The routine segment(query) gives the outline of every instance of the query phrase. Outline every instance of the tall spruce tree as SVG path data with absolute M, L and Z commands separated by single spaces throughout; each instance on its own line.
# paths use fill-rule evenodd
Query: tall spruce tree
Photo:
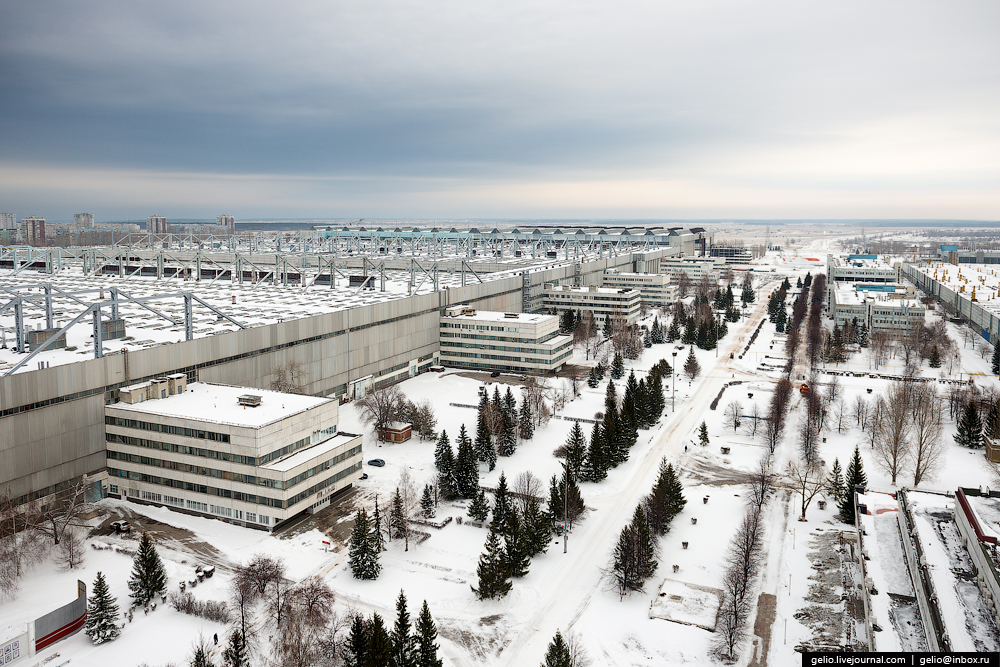
M 119 636 L 121 631 L 118 624 L 119 609 L 115 599 L 110 593 L 104 574 L 99 571 L 94 582 L 88 601 L 87 616 L 85 627 L 85 633 L 96 646 L 115 639 Z
M 547 550 L 551 536 L 551 522 L 541 510 L 540 503 L 537 498 L 530 498 L 526 503 L 522 522 L 527 535 L 528 554 L 532 557 Z
M 601 422 L 595 420 L 586 456 L 581 473 L 581 479 L 592 482 L 599 482 L 607 477 L 608 461 L 604 450 L 603 437 L 601 430 Z
M 707 427 L 707 423 L 703 421 L 700 426 L 698 431 L 699 443 L 703 446 L 707 446 L 709 443 L 709 436 Z
M 341 652 L 345 667 L 365 667 L 370 664 L 368 656 L 369 636 L 369 629 L 362 615 L 356 614 L 353 619 L 351 627 Z
M 1000 342 L 994 345 L 992 357 L 992 362 L 991 366 L 993 374 L 1000 375 Z M 936 345 L 935 348 L 936 351 Z
M 497 455 L 508 457 L 513 455 L 516 449 L 517 441 L 517 432 L 516 413 L 508 411 L 505 407 L 501 414 L 501 430 L 498 440 L 497 449 Z
M 370 524 L 371 547 L 376 554 L 379 554 L 387 549 L 385 543 L 385 535 L 383 532 L 383 518 L 381 515 L 377 497 Z
M 138 549 L 134 558 L 132 574 L 128 584 L 133 599 L 137 605 L 145 605 L 156 597 L 164 595 L 166 591 L 166 575 L 164 567 L 156 549 L 148 534 L 144 532 L 140 540 Z
M 508 576 L 518 578 L 525 576 L 528 572 L 531 557 L 528 532 L 516 510 L 511 512 L 508 518 L 504 540 L 505 565 Z
M 392 657 L 392 641 L 382 618 L 378 613 L 374 613 L 366 628 L 367 640 L 367 665 L 376 666 L 390 665 Z
M 509 521 L 513 511 L 506 478 L 502 471 L 494 492 L 493 515 L 491 523 L 491 529 L 502 535 L 506 535 Z
M 563 448 L 565 452 L 565 460 L 570 469 L 572 475 L 580 478 L 585 462 L 587 451 L 587 444 L 585 436 L 579 422 L 574 422 Z
M 974 400 L 970 400 L 965 409 L 957 425 L 957 431 L 954 437 L 955 442 L 962 446 L 970 448 L 980 448 L 983 444 L 982 438 L 983 426 Z
M 438 646 L 436 642 L 437 634 L 436 625 L 432 617 L 426 600 L 424 600 L 421 610 L 416 622 L 415 633 L 416 648 L 415 653 L 417 667 L 442 667 L 443 661 L 437 657 Z
M 190 663 L 190 667 L 214 667 L 214 665 L 211 661 L 208 652 L 203 644 L 199 643 L 196 647 Z
M 375 527 L 371 525 L 367 512 L 364 508 L 359 508 L 356 513 L 355 522 L 351 535 L 349 545 L 349 565 L 355 579 L 371 580 L 376 579 L 380 572 L 379 554 L 376 548 L 374 536 Z
M 557 630 L 547 649 L 544 660 L 541 664 L 541 667 L 573 667 L 572 658 L 569 649 L 562 636 L 559 630 Z
M 421 512 L 425 520 L 426 519 L 430 519 L 435 517 L 435 507 L 430 485 L 425 485 L 423 491 L 420 502 L 421 506 Z
M 478 490 L 479 483 L 478 460 L 471 441 L 467 435 L 464 423 L 459 430 L 458 449 L 455 468 L 455 476 L 458 495 L 462 498 L 473 498 Z
M 654 574 L 658 566 L 655 556 L 655 549 L 650 530 L 642 504 L 638 504 L 634 512 L 631 526 L 636 540 L 636 553 L 638 576 L 645 580 Z
M 393 495 L 389 515 L 390 539 L 402 539 L 407 537 L 407 518 L 402 496 L 401 490 L 398 486 Z
M 622 353 L 617 351 L 612 361 L 610 374 L 612 379 L 621 379 L 624 375 L 624 359 Z
M 446 431 L 443 428 L 435 449 L 435 466 L 439 474 L 443 476 L 451 472 L 454 457 L 449 438 Z
M 396 603 L 397 617 L 390 637 L 391 643 L 391 661 L 387 664 L 391 667 L 417 667 L 416 643 L 415 638 L 411 632 L 410 617 L 407 608 L 407 601 L 405 593 L 401 590 Z
M 867 485 L 867 477 L 863 469 L 863 464 L 858 447 L 856 446 L 851 460 L 848 465 L 846 475 L 844 492 L 839 505 L 839 515 L 842 521 L 851 524 L 855 523 L 855 487 Z
M 531 409 L 527 400 L 522 399 L 521 405 L 518 414 L 518 427 L 519 437 L 523 440 L 532 440 L 534 428 Z
M 235 630 L 230 633 L 228 645 L 223 653 L 223 665 L 226 667 L 249 667 L 249 653 L 245 637 L 241 630 Z
M 827 479 L 827 488 L 836 503 L 839 505 L 843 497 L 845 486 L 842 468 L 838 458 L 835 458 L 833 465 Z
M 935 344 L 932 348 L 928 358 L 928 363 L 930 368 L 935 369 L 940 368 L 942 364 L 939 350 L 937 345 Z M 1000 344 L 994 348 L 994 359 L 996 360 L 994 363 L 994 374 L 1000 374 L 1000 365 L 995 362 L 1000 361 L 997 357 L 997 349 L 1000 349 Z
M 477 492 L 468 508 L 468 514 L 471 519 L 479 523 L 485 522 L 489 514 L 489 505 L 485 496 L 485 492 L 480 487 Z
M 486 411 L 489 407 L 485 399 L 481 402 L 474 445 L 477 458 L 478 461 L 487 463 L 491 472 L 495 467 L 497 454 L 492 441 L 492 436 L 488 427 L 486 416 Z
M 597 388 L 599 382 L 595 368 L 592 367 L 589 372 L 587 382 L 588 387 L 592 388 Z
M 692 347 L 690 347 L 688 356 L 683 367 L 685 374 L 692 380 L 698 377 L 701 371 L 700 363 L 698 361 Z
M 485 546 L 485 552 L 481 554 L 477 568 L 478 588 L 472 587 L 473 591 L 480 600 L 501 598 L 507 595 L 511 589 L 512 585 L 508 577 L 506 565 L 506 555 L 502 546 L 500 536 L 491 528 L 489 532 Z

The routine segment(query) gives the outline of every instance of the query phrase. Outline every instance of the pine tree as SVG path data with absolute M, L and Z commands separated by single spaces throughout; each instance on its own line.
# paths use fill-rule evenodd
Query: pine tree
M 199 643 L 196 648 L 189 667 L 214 667 L 204 646 Z
M 941 367 L 941 360 L 939 351 L 936 343 L 932 348 L 929 357 L 929 364 L 930 368 L 936 369 Z M 999 359 L 997 358 L 998 354 L 997 350 L 1000 349 L 1000 345 L 994 347 L 994 362 L 995 374 L 1000 374 L 1000 364 L 996 363 Z
M 368 656 L 369 636 L 368 628 L 363 617 L 359 614 L 354 617 L 346 642 L 342 650 L 343 660 L 345 667 L 365 667 L 370 664 Z
M 863 464 L 858 447 L 856 445 L 853 456 L 847 468 L 844 493 L 839 506 L 839 516 L 843 522 L 853 524 L 855 521 L 855 490 L 856 486 L 860 486 L 864 487 L 867 483 L 867 478 L 863 468 Z
M 522 525 L 527 534 L 528 556 L 534 556 L 547 550 L 551 534 L 551 521 L 541 510 L 540 504 L 537 498 L 532 498 L 527 501 L 522 519 Z
M 533 420 L 530 406 L 527 401 L 522 399 L 521 407 L 518 413 L 518 423 L 519 437 L 523 440 L 531 440 L 533 436 Z
M 417 667 L 416 652 L 416 638 L 411 634 L 410 619 L 407 609 L 407 602 L 404 592 L 401 590 L 396 603 L 397 616 L 390 639 L 391 640 L 392 660 L 388 663 L 390 667 Z
M 575 317 L 572 310 L 564 310 L 560 316 L 560 328 L 565 331 L 571 331 L 575 329 L 574 322 L 575 324 Z
M 510 412 L 505 408 L 502 414 L 502 426 L 496 453 L 501 456 L 509 457 L 515 453 L 517 444 L 516 440 L 517 436 L 516 431 L 516 412 Z
M 640 503 L 635 509 L 631 525 L 636 539 L 636 552 L 638 576 L 644 580 L 652 576 L 656 570 L 658 566 L 655 556 L 655 548 L 643 507 Z
M 700 365 L 694 352 L 692 347 L 691 347 L 683 368 L 686 375 L 692 380 L 698 377 L 701 371 Z
M 574 422 L 563 448 L 565 452 L 565 460 L 570 469 L 572 475 L 579 477 L 583 468 L 587 452 L 587 444 L 585 436 L 579 422 Z
M 377 498 L 370 525 L 371 548 L 377 555 L 386 550 L 385 537 L 382 530 L 383 521 L 378 503 Z
M 354 526 L 352 530 L 349 546 L 349 564 L 353 575 L 355 579 L 371 580 L 376 579 L 380 572 L 379 552 L 376 551 L 373 538 L 374 529 L 369 520 L 366 510 L 359 508 L 356 514 Z
M 479 489 L 468 509 L 468 516 L 474 521 L 481 523 L 485 522 L 489 514 L 489 505 L 487 501 L 483 490 Z
M 624 375 L 624 359 L 621 353 L 617 352 L 614 357 L 611 367 L 610 375 L 612 379 L 621 379 Z
M 134 558 L 132 574 L 128 584 L 133 599 L 137 605 L 144 605 L 158 596 L 162 596 L 166 591 L 166 575 L 163 564 L 149 535 L 144 532 L 141 538 L 137 552 Z
M 970 400 L 957 425 L 957 433 L 953 436 L 956 443 L 962 446 L 972 448 L 978 448 L 983 445 L 982 436 L 983 426 L 974 400 Z
M 661 468 L 664 488 L 666 489 L 667 503 L 667 515 L 670 521 L 682 511 L 685 506 L 687 501 L 683 494 L 683 487 L 672 464 L 667 463 L 666 468 L 662 468 L 662 465 L 665 461 L 665 457 L 661 462 Z
M 693 345 L 696 341 L 697 337 L 696 324 L 693 317 L 686 319 L 684 331 L 681 337 L 681 342 L 688 345 Z
M 245 638 L 241 630 L 235 630 L 230 634 L 229 643 L 223 654 L 223 665 L 226 667 L 249 667 L 249 659 L 248 650 Z
M 827 487 L 832 497 L 839 506 L 845 491 L 844 480 L 841 465 L 836 457 L 834 463 L 827 479 Z
M 601 430 L 601 422 L 595 422 L 593 428 L 586 456 L 581 474 L 581 479 L 592 482 L 599 482 L 607 477 L 608 462 L 604 449 L 603 438 Z
M 449 438 L 446 431 L 443 428 L 435 449 L 435 466 L 441 476 L 445 475 L 451 472 L 454 457 Z
M 416 662 L 416 667 L 442 667 L 442 660 L 437 657 L 438 646 L 436 642 L 437 634 L 436 625 L 432 617 L 425 599 L 416 623 L 415 634 L 416 648 L 415 652 Z
M 709 436 L 706 422 L 704 420 L 699 427 L 699 443 L 703 446 L 707 446 L 709 443 Z
M 638 565 L 638 542 L 632 525 L 623 527 L 615 547 L 612 568 L 617 587 L 622 598 L 626 592 L 641 590 L 644 580 L 639 576 Z
M 564 640 L 558 629 L 548 647 L 544 660 L 541 664 L 541 667 L 572 667 L 573 665 L 569 649 Z
M 666 343 L 675 343 L 681 336 L 680 326 L 677 318 L 675 316 L 672 320 L 667 330 L 666 337 Z
M 561 524 L 566 521 L 567 527 L 571 529 L 574 518 L 583 512 L 585 505 L 578 486 L 574 478 L 570 477 L 569 484 L 568 499 L 565 495 L 566 491 L 566 477 L 564 473 L 562 476 L 553 475 L 550 482 L 550 493 L 548 502 L 547 513 L 553 522 Z
M 502 547 L 500 538 L 495 531 L 491 529 L 488 535 L 484 552 L 480 557 L 477 568 L 478 588 L 472 588 L 479 600 L 503 598 L 511 589 L 512 585 L 507 575 L 506 566 L 506 556 Z
M 494 492 L 493 515 L 491 525 L 491 529 L 502 535 L 506 535 L 508 524 L 510 517 L 513 512 L 506 479 L 502 471 Z
M 992 357 L 992 362 L 991 366 L 993 374 L 1000 375 L 1000 342 L 994 345 Z M 936 351 L 936 345 L 935 348 Z
M 115 599 L 110 593 L 106 580 L 102 572 L 98 572 L 89 597 L 85 630 L 86 635 L 97 645 L 116 639 L 120 634 L 120 629 L 118 625 L 119 609 Z
M 475 442 L 475 450 L 478 461 L 488 463 L 490 472 L 495 468 L 496 460 L 496 451 L 494 448 L 491 435 L 486 422 L 485 410 L 481 403 L 480 413 L 477 423 L 477 428 Z
M 425 485 L 421 499 L 421 509 L 424 519 L 430 519 L 435 517 L 435 507 L 430 485 Z
M 992 404 L 983 423 L 983 432 L 984 436 L 994 440 L 1000 439 L 1000 400 Z
M 458 494 L 461 498 L 473 498 L 477 492 L 479 480 L 478 461 L 471 441 L 466 434 L 464 423 L 460 428 L 458 450 L 455 468 L 455 475 Z
M 507 575 L 514 578 L 519 578 L 527 575 L 530 564 L 530 550 L 527 531 L 516 511 L 512 511 L 507 521 L 507 526 L 504 538 L 505 566 Z
M 367 665 L 378 666 L 390 665 L 393 651 L 392 641 L 382 618 L 378 613 L 374 613 L 371 620 L 367 624 L 366 632 L 367 638 Z

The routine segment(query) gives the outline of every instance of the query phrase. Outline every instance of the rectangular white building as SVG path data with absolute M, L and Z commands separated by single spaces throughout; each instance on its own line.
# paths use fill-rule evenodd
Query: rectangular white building
M 558 317 L 551 315 L 478 311 L 467 306 L 456 306 L 447 309 L 445 315 L 440 318 L 440 357 L 442 365 L 484 370 L 541 373 L 549 373 L 562 367 L 572 354 L 572 338 L 568 335 L 560 335 Z
M 697 258 L 693 257 L 677 258 L 671 258 L 661 258 L 659 272 L 670 276 L 672 282 L 677 283 L 681 274 L 686 274 L 692 283 L 698 283 L 705 275 L 712 284 L 718 283 L 726 267 L 725 258 Z
M 906 331 L 913 321 L 923 321 L 926 309 L 917 300 L 914 288 L 891 284 L 858 283 L 854 284 L 839 283 L 831 290 L 830 311 L 835 322 L 841 326 L 856 319 L 859 324 L 863 324 L 871 331 L 877 330 Z
M 163 216 L 158 215 L 148 216 L 147 220 L 146 231 L 155 234 L 165 234 L 169 233 L 169 229 L 166 218 Z
M 638 289 L 617 289 L 592 286 L 579 288 L 566 285 L 562 286 L 545 283 L 542 304 L 547 312 L 555 311 L 558 315 L 567 310 L 586 312 L 590 311 L 599 322 L 603 322 L 609 316 L 613 319 L 622 320 L 628 324 L 633 324 L 638 320 L 641 302 L 641 297 Z
M 362 441 L 359 435 L 338 433 L 338 401 L 329 399 L 209 383 L 187 383 L 184 375 L 180 374 L 120 389 L 121 401 L 105 407 L 105 429 L 110 492 L 136 501 L 159 504 L 244 525 L 268 530 L 301 513 L 328 505 L 332 497 L 362 476 Z
M 90 213 L 78 213 L 74 215 L 74 226 L 78 228 L 94 228 L 94 215 Z
M 623 273 L 613 270 L 607 270 L 602 277 L 603 287 L 617 289 L 637 289 L 640 294 L 641 301 L 647 305 L 653 307 L 671 304 L 677 299 L 677 286 L 672 284 L 668 275 L 653 273 Z
M 17 228 L 17 218 L 15 214 L 9 213 L 0 213 L 0 231 L 15 231 Z

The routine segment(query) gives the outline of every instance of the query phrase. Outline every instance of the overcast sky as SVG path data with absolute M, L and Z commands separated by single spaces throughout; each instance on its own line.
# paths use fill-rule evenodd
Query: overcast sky
M 89 210 L 100 220 L 147 216 L 206 217 L 229 211 L 239 219 L 280 217 L 535 218 L 1000 218 L 1000 4 L 994 0 L 945 2 L 923 0 L 570 2 L 445 0 L 398 2 L 205 2 L 47 2 L 0 2 L 0 210 L 58 218 Z

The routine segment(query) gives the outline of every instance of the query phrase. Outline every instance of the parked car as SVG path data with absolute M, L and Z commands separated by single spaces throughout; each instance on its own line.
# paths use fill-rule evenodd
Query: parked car
M 382 459 L 373 459 L 368 461 L 368 465 L 375 467 L 384 467 L 386 462 Z
M 129 521 L 123 520 L 119 520 L 111 523 L 110 526 L 116 533 L 131 533 L 131 526 Z
M 500 376 L 500 372 L 498 371 L 494 371 L 491 373 L 491 377 L 495 378 Z

